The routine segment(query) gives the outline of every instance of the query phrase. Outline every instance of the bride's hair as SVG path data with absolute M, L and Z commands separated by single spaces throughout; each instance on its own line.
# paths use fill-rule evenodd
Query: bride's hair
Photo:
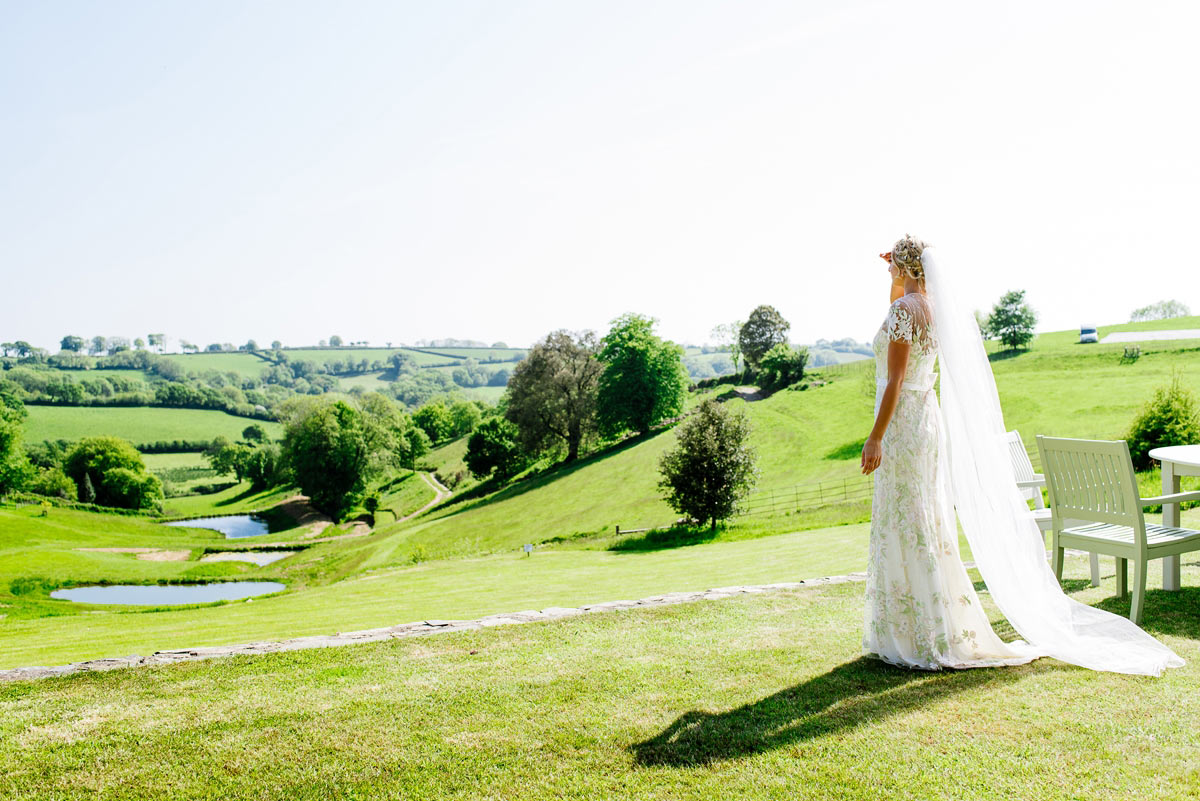
M 921 255 L 926 246 L 923 241 L 907 234 L 895 243 L 892 250 L 892 262 L 899 270 L 903 274 L 916 280 L 923 280 L 925 276 L 921 259 Z

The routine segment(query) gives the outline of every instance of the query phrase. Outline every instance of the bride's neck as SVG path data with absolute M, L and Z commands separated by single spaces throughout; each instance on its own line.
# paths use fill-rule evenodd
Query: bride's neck
M 891 285 L 891 293 L 890 302 L 894 302 L 905 295 L 914 293 L 925 294 L 925 287 L 923 281 L 906 277 L 902 282 L 896 282 Z

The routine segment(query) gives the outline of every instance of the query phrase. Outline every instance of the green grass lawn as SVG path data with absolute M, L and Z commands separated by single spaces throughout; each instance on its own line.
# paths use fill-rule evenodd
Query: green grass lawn
M 135 444 L 179 440 L 208 440 L 221 435 L 237 441 L 246 427 L 256 423 L 264 427 L 273 438 L 282 434 L 280 424 L 230 415 L 220 411 L 147 407 L 76 407 L 31 405 L 26 407 L 28 416 L 25 422 L 23 440 L 31 443 L 57 439 L 76 440 L 86 436 L 107 435 L 121 437 Z
M 111 798 L 184 797 L 287 799 L 361 798 L 582 799 L 1076 799 L 1193 799 L 1200 791 L 1200 694 L 1195 693 L 1200 631 L 1195 586 L 1169 600 L 1152 593 L 1146 626 L 1189 662 L 1157 679 L 1092 672 L 1045 659 L 1020 667 L 927 673 L 897 669 L 860 656 L 862 586 L 855 583 L 354 646 L 89 674 L 0 686 L 0 795 L 16 798 Z

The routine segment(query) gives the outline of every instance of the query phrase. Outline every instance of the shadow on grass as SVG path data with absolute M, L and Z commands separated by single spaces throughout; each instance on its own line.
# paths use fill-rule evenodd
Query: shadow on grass
M 988 355 L 989 362 L 994 362 L 1006 360 L 1028 353 L 1028 349 L 1021 349 L 1011 348 L 994 352 Z
M 212 506 L 217 507 L 221 507 L 233 505 L 257 494 L 260 494 L 264 490 L 257 490 L 252 487 L 247 488 L 247 489 L 235 496 L 215 502 Z
M 621 552 L 650 552 L 706 543 L 716 539 L 722 530 L 709 527 L 698 528 L 680 525 L 665 529 L 654 529 L 641 535 L 622 540 L 610 546 L 607 550 Z
M 932 673 L 898 668 L 869 657 L 861 657 L 814 678 L 733 710 L 715 713 L 698 710 L 687 711 L 657 736 L 629 747 L 640 765 L 681 767 L 705 765 L 724 760 L 746 757 L 885 719 L 974 688 L 1008 684 L 1035 673 L 1068 668 L 1041 661 L 1020 667 L 986 668 Z
M 844 444 L 826 453 L 823 458 L 827 460 L 848 460 L 860 457 L 865 443 L 865 438 Z

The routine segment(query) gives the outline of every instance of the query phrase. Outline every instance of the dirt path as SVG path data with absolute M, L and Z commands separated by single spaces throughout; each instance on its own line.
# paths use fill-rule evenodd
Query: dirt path
M 439 503 L 443 500 L 451 495 L 451 491 L 442 485 L 437 480 L 431 473 L 419 472 L 425 483 L 433 489 L 435 493 L 435 498 L 417 510 L 397 520 L 396 522 L 403 522 L 416 517 Z

